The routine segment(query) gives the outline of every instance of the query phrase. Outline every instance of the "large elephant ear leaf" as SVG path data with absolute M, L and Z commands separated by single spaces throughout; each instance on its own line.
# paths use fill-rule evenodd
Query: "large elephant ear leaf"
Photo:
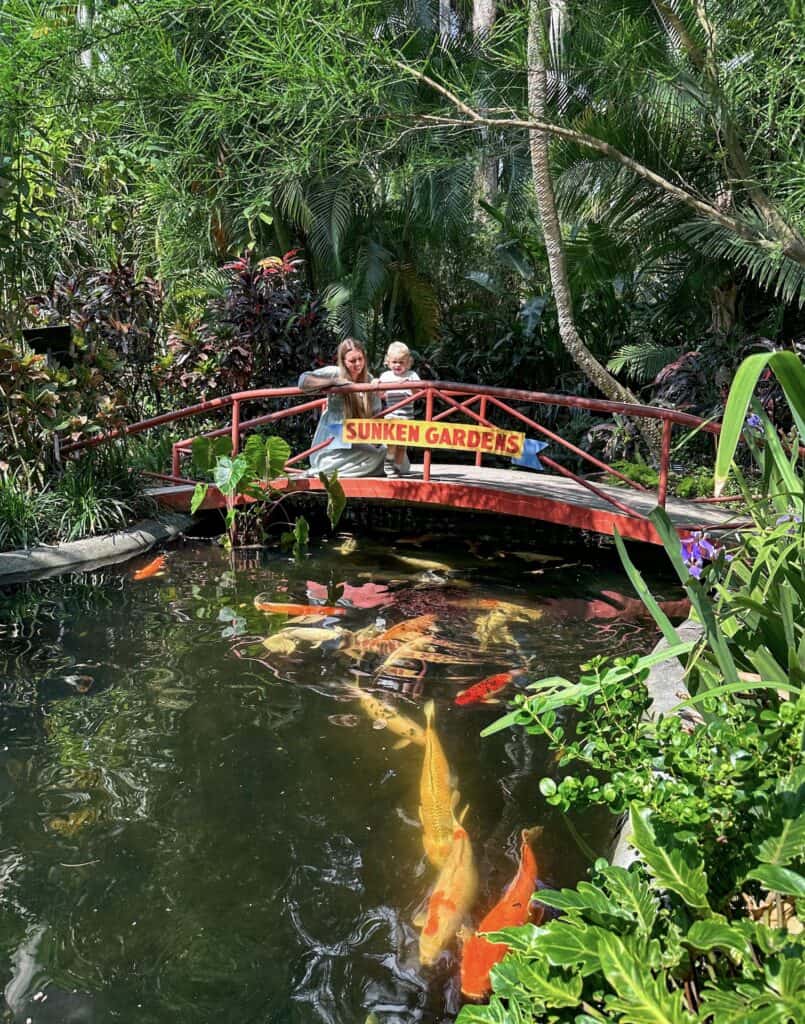
M 254 476 L 262 480 L 266 475 L 266 447 L 264 439 L 256 433 L 248 437 L 243 448 L 243 453 Z
M 794 352 L 772 352 L 749 356 L 738 369 L 733 380 L 723 418 L 714 474 L 715 496 L 721 495 L 729 474 L 731 465 L 744 424 L 747 411 L 759 377 L 767 365 L 773 369 L 784 391 L 801 436 L 805 436 L 805 368 Z
M 283 439 L 276 436 L 270 436 L 265 443 L 266 465 L 265 479 L 272 480 L 285 474 L 285 465 L 291 454 L 290 445 Z

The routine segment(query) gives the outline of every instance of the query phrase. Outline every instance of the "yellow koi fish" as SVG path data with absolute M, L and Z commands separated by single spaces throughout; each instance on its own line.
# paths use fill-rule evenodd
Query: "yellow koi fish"
M 422 927 L 419 944 L 420 962 L 424 965 L 433 965 L 442 951 L 454 937 L 475 900 L 478 884 L 478 879 L 471 845 L 466 831 L 453 817 L 450 851 L 429 900 L 425 914 L 417 918 L 414 923 Z
M 394 745 L 394 749 L 402 749 L 413 743 L 421 746 L 425 745 L 425 730 L 417 723 L 400 712 L 392 705 L 373 696 L 369 693 L 356 687 L 349 689 L 360 702 L 365 714 L 381 727 L 400 737 L 399 741 Z
M 493 609 L 477 617 L 475 624 L 474 635 L 479 642 L 479 648 L 481 652 L 487 651 L 491 646 L 502 645 L 513 647 L 517 646 L 516 640 L 508 627 L 510 617 L 504 612 L 499 609 Z
M 454 811 L 460 799 L 458 791 L 453 789 L 449 765 L 434 727 L 435 707 L 433 701 L 429 701 L 425 707 L 426 723 L 424 760 L 420 786 L 420 805 L 419 814 L 423 827 L 423 845 L 429 861 L 435 866 L 440 868 L 446 863 L 452 846 L 455 821 Z
M 511 619 L 522 621 L 536 621 L 544 617 L 544 609 L 533 608 L 512 602 L 490 598 L 466 598 L 451 602 L 454 607 L 491 611 L 496 611 L 507 616 Z
M 389 552 L 396 560 L 414 569 L 441 572 L 448 572 L 453 571 L 453 567 L 443 562 L 411 556 L 398 554 L 394 552 Z
M 314 649 L 319 648 L 326 643 L 332 643 L 338 647 L 345 646 L 350 640 L 353 634 L 349 630 L 338 628 L 319 628 L 307 626 L 296 626 L 284 628 L 263 640 L 263 646 L 269 651 L 276 654 L 292 654 L 300 644 Z

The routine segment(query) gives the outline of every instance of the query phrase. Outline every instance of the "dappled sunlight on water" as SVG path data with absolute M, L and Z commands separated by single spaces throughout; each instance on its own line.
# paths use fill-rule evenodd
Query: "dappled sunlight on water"
M 592 654 L 648 650 L 656 638 L 619 575 L 546 556 L 428 538 L 403 538 L 394 546 L 346 537 L 327 543 L 301 562 L 250 553 L 232 567 L 220 548 L 169 549 L 164 576 L 132 578 L 154 555 L 105 571 L 27 585 L 0 596 L 0 679 L 2 690 L 0 893 L 6 1001 L 14 1021 L 261 1022 L 361 1023 L 373 1011 L 380 1023 L 448 1020 L 459 1010 L 458 945 L 452 941 L 433 968 L 420 966 L 415 918 L 438 874 L 424 856 L 419 810 L 424 703 L 434 699 L 438 734 L 453 772 L 480 880 L 473 924 L 494 904 L 516 869 L 521 829 L 540 823 L 544 829 L 535 851 L 543 883 L 563 886 L 583 877 L 591 853 L 603 853 L 612 824 L 595 812 L 577 816 L 572 827 L 539 794 L 539 778 L 558 771 L 540 738 L 509 730 L 481 740 L 478 733 L 505 710 L 505 701 L 531 678 L 573 672 Z M 510 672 L 498 704 L 456 704 L 456 696 L 490 674 Z M 302 606 L 293 618 L 273 611 L 277 602 Z

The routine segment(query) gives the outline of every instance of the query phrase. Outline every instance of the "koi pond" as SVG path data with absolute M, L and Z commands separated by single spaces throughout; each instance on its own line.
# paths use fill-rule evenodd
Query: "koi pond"
M 2 686 L 0 905 L 6 1020 L 43 1024 L 120 1021 L 141 1024 L 344 1024 L 451 1021 L 461 1006 L 460 944 L 449 926 L 432 956 L 421 955 L 422 916 L 440 873 L 428 844 L 428 800 L 446 800 L 451 819 L 465 831 L 476 878 L 465 923 L 472 929 L 499 899 L 517 871 L 523 829 L 530 832 L 541 886 L 560 887 L 583 879 L 591 857 L 606 853 L 613 822 L 594 812 L 568 820 L 540 796 L 539 779 L 560 771 L 541 739 L 516 729 L 478 737 L 529 679 L 574 672 L 592 654 L 647 651 L 657 639 L 651 624 L 640 617 L 624 574 L 538 552 L 501 551 L 493 542 L 429 537 L 364 540 L 340 535 L 297 562 L 280 553 L 239 552 L 234 560 L 209 543 L 170 548 L 161 572 L 152 552 L 125 565 L 0 590 L 0 679 Z M 440 753 L 450 767 L 446 793 L 425 795 L 425 759 Z

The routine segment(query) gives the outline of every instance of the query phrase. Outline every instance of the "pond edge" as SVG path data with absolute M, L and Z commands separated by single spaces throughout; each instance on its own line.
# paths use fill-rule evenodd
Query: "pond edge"
M 176 513 L 166 513 L 157 519 L 147 519 L 114 533 L 51 546 L 46 545 L 0 553 L 0 585 L 53 576 L 70 571 L 82 571 L 122 561 L 147 551 L 156 544 L 175 539 L 193 523 L 193 516 Z

